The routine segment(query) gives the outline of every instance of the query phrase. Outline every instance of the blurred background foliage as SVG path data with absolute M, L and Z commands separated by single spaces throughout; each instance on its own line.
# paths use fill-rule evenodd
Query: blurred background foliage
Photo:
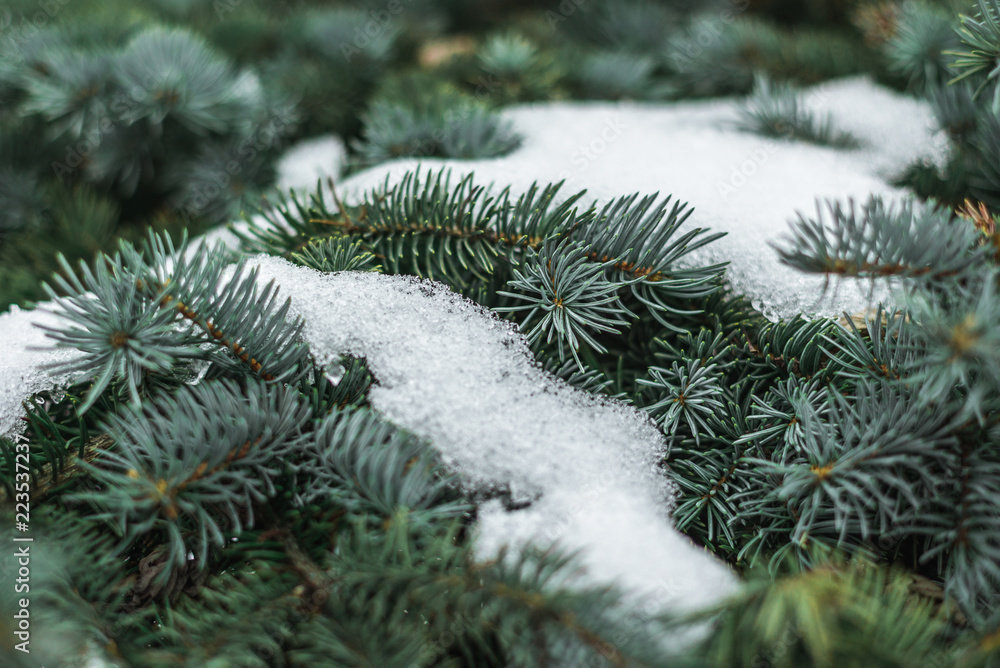
M 803 84 L 865 72 L 897 88 L 927 88 L 944 77 L 910 72 L 888 45 L 901 19 L 895 3 L 866 0 L 564 0 L 557 2 L 446 0 L 359 0 L 352 2 L 233 0 L 7 0 L 0 11 L 0 310 L 40 298 L 39 279 L 56 270 L 55 253 L 87 260 L 119 238 L 140 238 L 147 228 L 200 231 L 252 211 L 273 182 L 275 159 L 291 141 L 324 134 L 338 135 L 349 148 L 351 169 L 406 155 L 471 158 L 501 155 L 517 146 L 520 138 L 495 114 L 498 108 L 512 103 L 573 99 L 671 99 L 750 93 L 756 72 Z M 917 165 L 907 178 L 928 196 L 942 189 L 948 179 Z M 949 26 L 955 15 L 949 2 L 938 5 Z M 964 174 L 962 161 L 948 167 Z

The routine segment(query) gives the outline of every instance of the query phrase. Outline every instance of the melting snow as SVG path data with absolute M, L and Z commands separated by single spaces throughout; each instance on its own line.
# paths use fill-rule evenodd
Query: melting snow
M 674 492 L 656 466 L 665 451 L 665 440 L 648 417 L 633 408 L 577 390 L 539 369 L 517 328 L 441 285 L 412 278 L 363 273 L 322 274 L 275 257 L 259 256 L 250 263 L 259 267 L 261 282 L 275 279 L 283 294 L 292 298 L 292 313 L 305 317 L 305 337 L 316 355 L 330 362 L 345 353 L 366 357 L 378 382 L 369 395 L 372 405 L 390 421 L 431 441 L 448 464 L 458 470 L 473 490 L 510 488 L 514 502 L 532 502 L 527 509 L 507 513 L 498 500 L 484 504 L 478 531 L 478 547 L 483 557 L 492 557 L 502 543 L 560 544 L 581 554 L 590 582 L 617 581 L 658 610 L 684 610 L 715 602 L 735 589 L 736 580 L 727 567 L 672 528 L 668 515 Z
M 514 195 L 524 191 L 534 181 L 545 183 L 566 179 L 565 196 L 587 188 L 587 201 L 604 202 L 625 194 L 659 192 L 689 203 L 696 211 L 686 224 L 729 233 L 726 237 L 692 254 L 690 263 L 730 261 L 729 280 L 771 318 L 790 317 L 800 312 L 837 316 L 844 310 L 854 313 L 868 306 L 868 285 L 844 284 L 833 298 L 818 302 L 824 280 L 801 274 L 780 264 L 770 243 L 783 237 L 796 213 L 813 214 L 818 198 L 867 200 L 874 193 L 891 200 L 907 195 L 886 182 L 917 159 L 941 163 L 948 149 L 927 103 L 889 91 L 864 78 L 854 78 L 828 83 L 804 92 L 805 103 L 819 113 L 830 113 L 836 126 L 857 136 L 865 144 L 857 150 L 840 150 L 796 142 L 769 139 L 732 129 L 742 101 L 731 99 L 665 104 L 619 103 L 564 103 L 518 106 L 504 112 L 524 138 L 522 147 L 506 157 L 474 161 L 404 159 L 381 165 L 356 175 L 337 186 L 343 198 L 353 200 L 386 182 L 395 183 L 408 169 L 450 167 L 455 178 L 474 172 L 479 184 L 511 185 Z

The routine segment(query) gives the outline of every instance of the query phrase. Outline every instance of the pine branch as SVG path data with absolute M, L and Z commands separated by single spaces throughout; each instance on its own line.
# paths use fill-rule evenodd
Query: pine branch
M 216 356 L 212 360 L 224 366 L 248 369 L 251 374 L 267 381 L 293 382 L 308 370 L 308 347 L 299 340 L 303 323 L 300 319 L 288 323 L 286 317 L 291 304 L 289 300 L 278 306 L 277 289 L 272 281 L 261 290 L 256 279 L 256 268 L 244 275 L 244 262 L 237 263 L 229 277 L 225 255 L 201 244 L 193 253 L 188 253 L 186 239 L 176 251 L 169 237 L 150 234 L 143 250 L 150 258 L 145 282 L 140 286 L 163 307 L 169 307 L 203 331 L 208 341 L 230 352 L 231 358 Z
M 122 549 L 150 531 L 161 532 L 169 546 L 169 558 L 161 577 L 167 578 L 174 568 L 184 567 L 189 550 L 195 552 L 199 568 L 206 567 L 209 546 L 225 547 L 225 531 L 239 532 L 246 512 L 248 526 L 253 524 L 253 505 L 275 495 L 275 481 L 284 471 L 284 461 L 300 447 L 300 434 L 309 416 L 308 407 L 292 391 L 251 383 L 245 395 L 233 382 L 205 382 L 168 397 L 159 398 L 143 409 L 136 407 L 124 414 L 109 416 L 105 429 L 117 446 L 114 450 L 102 450 L 94 464 L 81 464 L 100 486 L 96 490 L 77 493 L 74 498 L 93 503 L 101 509 L 97 516 L 116 523 L 123 535 Z
M 930 284 L 962 278 L 981 266 L 986 259 L 983 253 L 976 250 L 972 226 L 951 222 L 950 212 L 943 211 L 932 204 L 922 205 L 905 202 L 895 207 L 885 205 L 880 198 L 873 198 L 858 211 L 852 201 L 846 209 L 836 202 L 828 203 L 829 222 L 818 207 L 816 219 L 807 219 L 800 214 L 784 247 L 776 246 L 782 262 L 801 271 L 836 276 L 875 279 L 884 278 L 917 279 Z
M 334 235 L 344 235 L 363 242 L 364 247 L 382 262 L 389 273 L 407 273 L 463 286 L 470 275 L 482 280 L 495 271 L 495 259 L 503 257 L 515 262 L 527 248 L 538 248 L 543 241 L 576 222 L 575 205 L 582 196 L 582 192 L 555 204 L 561 184 L 530 188 L 525 194 L 512 201 L 507 188 L 494 196 L 487 195 L 484 188 L 473 184 L 471 174 L 452 187 L 449 172 L 441 170 L 437 174 L 410 172 L 394 187 L 384 186 L 384 194 L 373 191 L 357 206 L 348 206 L 337 200 L 328 204 L 322 191 L 313 195 L 308 206 L 293 196 L 290 201 L 283 201 L 268 213 L 269 223 L 265 228 L 252 223 L 249 232 L 241 235 L 244 245 L 250 250 L 278 253 L 296 252 L 313 239 Z
M 514 278 L 507 284 L 519 292 L 501 291 L 497 293 L 525 303 L 514 306 L 495 309 L 500 312 L 530 311 L 520 325 L 526 332 L 529 344 L 546 337 L 546 344 L 556 338 L 560 360 L 565 360 L 565 351 L 567 347 L 581 369 L 583 365 L 577 353 L 582 342 L 602 354 L 607 350 L 587 331 L 620 333 L 619 327 L 629 325 L 626 319 L 635 317 L 621 303 L 617 293 L 629 283 L 608 281 L 606 270 L 615 264 L 613 260 L 598 265 L 588 260 L 593 255 L 589 247 L 579 242 L 561 243 L 547 243 L 536 253 L 531 250 L 523 266 L 513 270 Z
M 956 58 L 952 66 L 961 73 L 951 83 L 969 79 L 978 84 L 975 94 L 976 98 L 989 86 L 993 86 L 995 90 L 994 107 L 1000 102 L 1000 88 L 996 86 L 996 62 L 1000 54 L 1000 7 L 995 0 L 977 0 L 978 11 L 975 16 L 960 15 L 962 27 L 958 30 L 964 50 L 951 52 Z
M 737 124 L 738 129 L 769 137 L 802 141 L 842 149 L 858 148 L 860 141 L 850 134 L 835 128 L 829 114 L 819 117 L 807 106 L 799 93 L 787 84 L 777 84 L 758 74 L 755 78 L 754 90 L 741 111 L 741 119 Z

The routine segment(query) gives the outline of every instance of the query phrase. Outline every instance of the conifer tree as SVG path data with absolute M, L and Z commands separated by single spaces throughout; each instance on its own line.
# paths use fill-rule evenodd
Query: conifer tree
M 975 0 L 959 15 L 949 2 L 854 3 L 853 23 L 886 29 L 866 43 L 843 21 L 829 31 L 817 27 L 836 2 L 791 8 L 814 24 L 798 31 L 770 20 L 793 15 L 779 8 L 725 24 L 707 47 L 698 43 L 714 16 L 682 1 L 612 0 L 586 7 L 552 48 L 529 21 L 492 32 L 478 48 L 433 73 L 385 72 L 415 29 L 403 20 L 368 46 L 356 71 L 339 67 L 340 47 L 368 13 L 340 8 L 307 8 L 276 30 L 261 13 L 260 41 L 283 40 L 256 75 L 231 63 L 191 28 L 143 27 L 102 36 L 53 29 L 4 47 L 0 86 L 0 255 L 28 253 L 37 238 L 58 237 L 67 253 L 33 249 L 46 260 L 22 272 L 0 267 L 10 302 L 47 261 L 53 264 L 40 293 L 61 320 L 46 330 L 52 345 L 75 353 L 50 369 L 71 379 L 26 400 L 19 430 L 0 437 L 0 538 L 12 546 L 24 494 L 31 498 L 31 655 L 17 650 L 19 595 L 5 583 L 19 567 L 10 550 L 0 563 L 0 650 L 4 665 L 237 666 L 841 666 L 991 666 L 998 661 L 1000 574 L 1000 161 L 1000 1 Z M 343 203 L 327 185 L 312 194 L 280 193 L 241 229 L 238 254 L 160 230 L 122 234 L 120 220 L 194 209 L 221 220 L 243 206 L 239 195 L 206 197 L 203 185 L 242 156 L 248 141 L 291 104 L 273 81 L 294 70 L 298 83 L 342 77 L 299 101 L 304 127 L 342 132 L 359 166 L 411 153 L 468 158 L 503 154 L 520 141 L 487 103 L 479 102 L 443 136 L 433 130 L 470 99 L 471 74 L 484 70 L 505 81 L 501 102 L 566 94 L 592 99 L 668 98 L 747 93 L 741 130 L 845 147 L 856 140 L 802 106 L 796 86 L 847 73 L 871 72 L 930 102 L 954 149 L 946 165 L 914 164 L 900 180 L 919 196 L 909 201 L 823 202 L 813 215 L 800 214 L 776 250 L 786 266 L 836 282 L 855 278 L 895 288 L 895 302 L 865 315 L 768 321 L 727 282 L 725 264 L 691 265 L 691 254 L 722 236 L 694 226 L 682 193 L 628 193 L 597 207 L 559 183 L 538 183 L 520 194 L 434 169 L 409 171 L 395 186 Z M 476 552 L 475 523 L 486 502 L 515 503 L 511 490 L 473 491 L 432 443 L 392 422 L 372 406 L 383 379 L 365 358 L 316 350 L 278 282 L 264 282 L 249 255 L 272 254 L 319 273 L 376 272 L 437 281 L 519 328 L 537 365 L 576 390 L 643 411 L 670 446 L 659 472 L 675 489 L 674 525 L 741 574 L 740 592 L 716 607 L 681 615 L 642 615 L 628 593 L 610 584 L 579 585 L 580 557 L 541 545 L 513 546 L 489 561 Z M 64 149 L 97 131 L 100 140 L 63 185 L 43 171 Z M 103 131 L 104 113 L 152 72 L 164 75 Z M 278 137 L 245 165 L 247 183 L 264 189 Z M 333 90 L 358 93 L 348 109 L 324 109 Z M 434 3 L 443 22 L 464 16 L 457 3 Z

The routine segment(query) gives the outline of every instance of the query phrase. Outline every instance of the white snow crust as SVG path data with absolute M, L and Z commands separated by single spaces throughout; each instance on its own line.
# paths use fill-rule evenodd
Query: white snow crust
M 282 156 L 277 165 L 276 187 L 285 190 L 294 189 L 298 191 L 310 192 L 315 190 L 318 181 L 339 177 L 347 154 L 346 147 L 336 135 L 324 135 L 304 140 L 291 146 Z
M 672 195 L 696 210 L 685 226 L 728 232 L 726 237 L 689 255 L 688 265 L 730 261 L 729 281 L 771 319 L 788 318 L 798 313 L 833 316 L 861 311 L 869 305 L 870 285 L 847 282 L 820 302 L 824 279 L 805 275 L 781 264 L 771 244 L 783 237 L 796 213 L 815 214 L 817 200 L 832 198 L 862 202 L 874 193 L 892 201 L 908 194 L 887 184 L 911 162 L 923 160 L 941 164 L 947 153 L 947 138 L 939 132 L 928 104 L 888 90 L 863 77 L 834 81 L 804 91 L 805 104 L 820 114 L 829 113 L 835 125 L 861 139 L 864 146 L 855 150 L 832 149 L 799 142 L 769 139 L 733 129 L 742 100 L 730 99 L 663 104 L 570 102 L 517 106 L 503 112 L 525 139 L 521 147 L 506 157 L 475 161 L 403 159 L 372 168 L 337 184 L 343 199 L 354 201 L 374 189 L 381 189 L 387 177 L 391 186 L 409 170 L 450 168 L 455 179 L 474 172 L 476 182 L 499 189 L 511 184 L 514 195 L 524 192 L 532 182 L 547 183 L 565 179 L 564 196 L 587 189 L 583 204 L 601 203 L 632 193 Z M 887 292 L 875 291 L 876 298 L 887 299 Z
M 14 438 L 25 431 L 25 423 L 20 419 L 24 414 L 22 403 L 36 393 L 59 386 L 69 380 L 67 374 L 53 374 L 41 367 L 45 365 L 69 360 L 80 353 L 71 349 L 54 349 L 53 343 L 35 323 L 51 326 L 63 325 L 62 319 L 52 313 L 41 310 L 22 310 L 14 304 L 10 311 L 0 314 L 0 436 Z
M 499 501 L 488 502 L 481 508 L 477 545 L 482 558 L 491 558 L 502 544 L 557 544 L 580 553 L 587 583 L 617 582 L 641 600 L 647 611 L 684 610 L 715 602 L 736 589 L 736 579 L 726 566 L 674 529 L 668 516 L 675 492 L 656 466 L 665 452 L 665 440 L 648 416 L 631 407 L 577 390 L 540 369 L 516 328 L 440 284 L 408 277 L 352 272 L 325 274 L 270 256 L 252 258 L 262 283 L 273 279 L 292 300 L 291 311 L 305 318 L 305 337 L 317 357 L 332 362 L 345 353 L 366 357 L 378 384 L 369 392 L 372 405 L 388 420 L 430 441 L 473 490 L 510 488 L 514 502 L 531 502 L 527 509 L 507 512 Z
M 483 558 L 492 557 L 502 544 L 554 543 L 579 552 L 589 583 L 618 582 L 643 601 L 646 612 L 692 609 L 716 602 L 736 589 L 736 578 L 727 567 L 672 528 L 668 513 L 675 494 L 657 467 L 666 445 L 651 420 L 635 409 L 577 391 L 539 369 L 517 329 L 441 285 L 406 277 L 348 273 L 325 275 L 269 256 L 254 257 L 262 282 L 274 278 L 306 324 L 305 335 L 315 353 L 329 362 L 345 352 L 366 357 L 378 381 L 370 400 L 387 419 L 431 441 L 472 490 L 508 489 L 521 510 L 508 511 L 498 499 L 481 506 L 476 545 Z M 873 193 L 892 199 L 908 196 L 886 182 L 914 160 L 942 161 L 947 149 L 926 104 L 888 91 L 865 79 L 848 79 L 808 91 L 809 104 L 864 141 L 862 149 L 840 150 L 762 138 L 732 129 L 740 102 L 732 99 L 670 104 L 608 103 L 565 103 L 519 106 L 504 112 L 524 136 L 523 146 L 507 157 L 478 161 L 400 160 L 360 173 L 337 187 L 348 200 L 397 180 L 409 169 L 451 167 L 454 180 L 475 171 L 477 182 L 521 193 L 531 185 L 567 179 L 564 196 L 587 188 L 586 206 L 635 192 L 671 194 L 696 208 L 687 225 L 728 232 L 728 236 L 691 256 L 690 264 L 730 261 L 729 280 L 772 319 L 802 312 L 827 315 L 861 311 L 868 303 L 868 286 L 842 285 L 835 298 L 819 302 L 822 280 L 782 267 L 769 243 L 781 237 L 797 211 L 812 212 L 817 198 L 866 199 Z M 53 347 L 36 323 L 55 325 L 60 318 L 43 310 L 23 311 L 15 307 L 0 316 L 0 435 L 11 437 L 23 431 L 21 401 L 69 380 L 41 368 L 79 353 Z M 344 147 L 329 137 L 293 147 L 280 165 L 280 187 L 313 190 L 317 178 L 339 175 Z M 218 233 L 215 240 L 233 244 L 232 234 Z

